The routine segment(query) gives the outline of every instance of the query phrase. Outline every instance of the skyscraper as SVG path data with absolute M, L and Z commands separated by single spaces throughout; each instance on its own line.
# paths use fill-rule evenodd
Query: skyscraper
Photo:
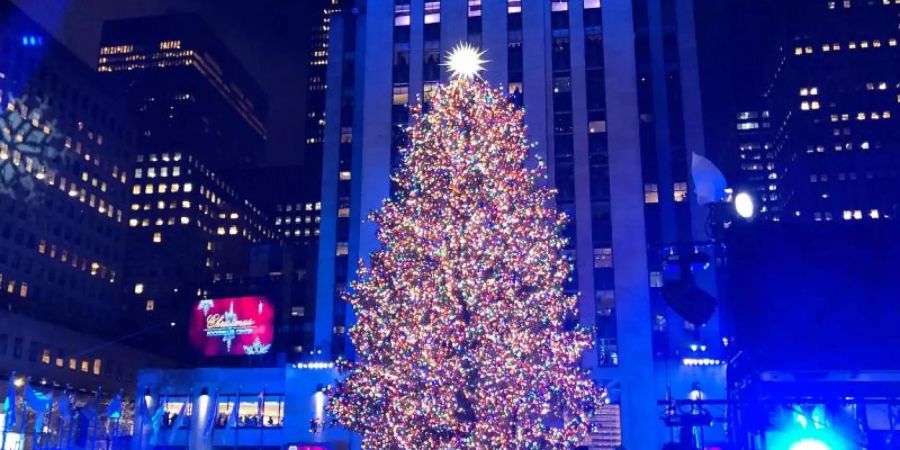
M 598 382 L 611 388 L 616 402 L 604 411 L 602 431 L 595 436 L 595 448 L 657 448 L 663 436 L 656 402 L 670 394 L 684 399 L 698 382 L 708 397 L 725 396 L 719 317 L 703 323 L 688 322 L 669 309 L 661 287 L 680 280 L 669 272 L 700 253 L 714 261 L 716 251 L 705 232 L 705 210 L 694 200 L 690 169 L 693 154 L 704 155 L 705 145 L 692 2 L 649 0 L 603 3 L 596 0 L 482 2 L 402 0 L 386 2 L 360 0 L 332 19 L 329 43 L 322 184 L 322 209 L 316 314 L 316 344 L 330 355 L 351 354 L 345 332 L 354 319 L 338 295 L 353 277 L 357 261 L 378 247 L 373 224 L 363 219 L 392 192 L 389 174 L 399 162 L 410 105 L 449 77 L 440 65 L 444 53 L 464 40 L 486 50 L 486 81 L 505 85 L 513 100 L 526 108 L 526 122 L 538 156 L 547 162 L 549 180 L 558 189 L 557 207 L 573 219 L 565 230 L 575 271 L 566 291 L 581 294 L 580 323 L 597 330 L 595 349 L 583 359 Z M 715 296 L 715 271 L 698 269 L 694 276 L 701 287 Z M 711 432 L 706 443 L 722 438 L 721 429 Z
M 119 92 L 103 84 L 96 73 L 27 16 L 5 0 L 0 0 L 0 310 L 0 377 L 5 383 L 11 371 L 17 371 L 23 384 L 30 376 L 34 385 L 57 389 L 69 384 L 87 394 L 101 385 L 113 391 L 123 388 L 132 393 L 137 369 L 146 364 L 166 364 L 159 358 L 151 358 L 115 341 L 126 335 L 140 333 L 154 324 L 128 329 L 120 324 L 124 314 L 121 296 L 132 164 L 137 151 L 134 122 Z
M 131 186 L 128 250 L 129 258 L 125 281 L 132 321 L 171 320 L 180 325 L 176 331 L 166 331 L 157 346 L 168 349 L 167 342 L 182 342 L 188 308 L 199 298 L 205 297 L 213 283 L 244 277 L 248 270 L 251 245 L 274 237 L 270 217 L 241 187 L 248 181 L 237 177 L 238 171 L 253 168 L 261 157 L 267 132 L 263 122 L 267 103 L 261 89 L 197 15 L 166 15 L 105 22 L 97 71 L 107 79 L 124 87 L 139 128 L 138 153 Z
M 817 222 L 890 220 L 897 217 L 900 197 L 900 157 L 895 149 L 899 130 L 895 124 L 900 88 L 895 76 L 900 48 L 895 32 L 900 22 L 897 18 L 900 4 L 886 0 L 864 2 L 838 1 L 769 2 L 766 27 L 775 31 L 778 45 L 766 53 L 768 75 L 761 95 L 771 112 L 770 149 L 767 153 L 768 161 L 747 161 L 748 177 L 758 163 L 775 166 L 766 179 L 757 181 L 757 191 L 768 191 L 768 201 L 778 210 L 769 216 L 773 220 L 813 223 Z

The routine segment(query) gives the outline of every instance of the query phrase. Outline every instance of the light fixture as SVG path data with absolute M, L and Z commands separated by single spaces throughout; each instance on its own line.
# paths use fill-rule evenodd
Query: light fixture
M 745 219 L 751 219 L 755 213 L 755 207 L 753 198 L 746 192 L 739 192 L 734 199 L 734 204 L 735 210 L 739 216 Z

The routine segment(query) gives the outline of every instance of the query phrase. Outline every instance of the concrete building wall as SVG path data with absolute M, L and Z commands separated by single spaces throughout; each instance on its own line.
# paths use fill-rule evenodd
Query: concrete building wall
M 573 216 L 569 252 L 576 267 L 575 281 L 566 291 L 580 293 L 580 319 L 585 326 L 611 327 L 613 338 L 598 338 L 598 348 L 586 355 L 583 362 L 600 384 L 612 388 L 614 401 L 619 402 L 625 448 L 659 448 L 664 434 L 656 401 L 665 397 L 669 385 L 681 395 L 681 385 L 691 386 L 692 373 L 669 369 L 683 365 L 678 353 L 657 354 L 654 347 L 652 298 L 651 271 L 662 263 L 654 259 L 662 244 L 676 245 L 679 235 L 691 240 L 691 224 L 675 217 L 693 197 L 674 201 L 674 173 L 682 180 L 689 173 L 684 154 L 672 159 L 673 146 L 666 141 L 645 148 L 642 144 L 642 124 L 648 120 L 639 106 L 639 94 L 653 98 L 656 134 L 669 135 L 671 127 L 689 128 L 690 144 L 677 149 L 701 153 L 703 125 L 696 116 L 689 121 L 667 121 L 670 103 L 687 96 L 698 97 L 697 67 L 685 54 L 694 52 L 692 32 L 680 33 L 679 47 L 688 64 L 678 70 L 691 81 L 677 87 L 683 93 L 675 97 L 665 82 L 667 66 L 660 54 L 650 69 L 659 81 L 656 86 L 642 85 L 636 55 L 635 8 L 648 2 L 654 15 L 663 14 L 664 1 L 603 2 L 601 23 L 598 19 L 599 2 L 591 0 L 549 2 L 534 0 L 470 3 L 451 1 L 441 5 L 439 37 L 427 32 L 434 11 L 422 0 L 412 0 L 395 8 L 391 3 L 371 0 L 338 20 L 355 27 L 357 49 L 332 56 L 328 64 L 337 64 L 328 83 L 329 104 L 336 108 L 353 95 L 350 234 L 346 241 L 350 258 L 334 258 L 335 268 L 320 267 L 317 333 L 353 323 L 350 314 L 344 323 L 334 323 L 335 287 L 347 287 L 331 278 L 331 273 L 346 272 L 351 280 L 358 260 L 378 247 L 374 225 L 365 219 L 389 194 L 389 176 L 393 147 L 391 118 L 397 107 L 396 88 L 407 88 L 409 105 L 428 88 L 427 76 L 423 79 L 423 55 L 438 42 L 444 52 L 467 37 L 479 41 L 488 61 L 484 78 L 494 84 L 520 88 L 530 139 L 537 143 L 531 165 L 539 158 L 545 161 L 550 184 L 572 183 L 572 199 L 558 199 L 558 207 Z M 670 212 L 665 220 L 646 213 L 645 181 L 648 150 L 660 166 L 659 195 Z M 327 198 L 323 197 L 321 261 L 329 260 L 342 239 L 325 228 L 340 229 L 340 218 L 328 217 Z M 408 52 L 409 81 L 393 76 L 399 68 L 391 65 L 397 49 Z M 345 131 L 331 125 L 325 136 L 326 152 L 335 151 Z M 340 163 L 335 156 L 324 164 L 325 179 L 340 172 Z M 672 330 L 673 348 L 687 347 L 688 333 Z M 686 115 L 698 112 L 699 100 L 676 104 Z M 662 242 L 648 239 L 650 226 L 664 229 Z M 655 48 L 662 49 L 663 33 L 652 33 Z M 611 295 L 613 321 L 599 322 L 601 314 L 609 314 Z M 399 47 L 390 37 L 410 35 Z M 338 191 L 329 182 L 322 186 L 333 194 Z M 329 113 L 328 121 L 348 122 Z M 690 8 L 689 2 L 677 2 L 677 8 Z M 570 100 L 558 93 L 570 88 Z M 356 77 L 351 84 L 337 75 Z M 689 18 L 691 11 L 682 11 L 678 17 Z M 331 336 L 319 335 L 323 346 Z M 480 20 L 480 32 L 471 27 Z

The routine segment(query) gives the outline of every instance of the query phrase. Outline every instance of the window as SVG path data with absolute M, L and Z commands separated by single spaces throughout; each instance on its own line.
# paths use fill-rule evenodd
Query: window
M 612 248 L 606 247 L 604 248 L 598 248 L 594 249 L 594 268 L 609 268 L 613 267 L 612 252 Z
M 99 376 L 101 373 L 102 363 L 101 359 L 97 358 L 96 357 L 93 361 L 93 366 L 92 370 L 93 374 Z
M 44 364 L 48 364 L 48 366 L 51 362 L 51 351 L 48 347 L 42 350 L 41 361 Z
M 589 129 L 589 133 L 604 133 L 607 131 L 606 126 L 606 120 L 594 120 L 589 122 L 588 127 Z
M 145 304 L 145 311 L 150 312 L 154 311 L 155 307 L 155 301 L 152 299 L 148 299 Z
M 349 251 L 348 243 L 346 242 L 338 242 L 337 246 L 336 255 L 339 256 L 344 256 L 348 255 Z
M 403 105 L 407 104 L 409 95 L 408 92 L 408 86 L 405 85 L 401 86 L 394 86 L 393 90 L 392 105 Z
M 143 293 L 144 291 L 144 285 L 141 283 L 136 283 L 134 287 L 134 293 L 139 295 Z
M 90 365 L 88 360 L 82 360 L 81 363 L 81 371 L 85 373 L 88 373 L 89 371 Z
M 21 282 L 19 288 L 19 296 L 23 298 L 26 298 L 28 294 L 28 283 L 26 282 Z
M 661 272 L 657 271 L 651 271 L 649 275 L 650 279 L 650 287 L 655 288 L 659 288 L 663 287 L 663 283 L 662 276 Z
M 162 241 L 162 239 L 161 232 L 154 232 L 153 235 L 152 239 L 153 243 L 161 243 Z
M 674 185 L 674 200 L 677 202 L 684 202 L 687 198 L 688 185 L 687 182 L 675 182 Z
M 70 358 L 69 361 L 68 366 L 70 370 L 77 370 L 77 360 L 74 358 Z
M 644 184 L 645 203 L 650 204 L 654 204 L 659 202 L 659 198 L 658 185 L 656 184 Z

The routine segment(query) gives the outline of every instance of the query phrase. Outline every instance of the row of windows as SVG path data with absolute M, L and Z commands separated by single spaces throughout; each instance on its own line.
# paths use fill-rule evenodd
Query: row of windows
M 24 281 L 17 282 L 17 280 L 11 279 L 6 279 L 5 292 L 12 295 L 17 295 L 22 298 L 27 298 L 28 294 L 28 283 Z M 3 288 L 4 284 L 4 276 L 2 272 L 0 272 L 0 288 Z
M 657 184 L 652 183 L 644 184 L 644 201 L 648 204 L 655 204 L 659 202 L 659 189 Z M 675 202 L 683 202 L 687 200 L 688 192 L 688 182 L 675 182 L 673 186 L 673 196 Z
M 115 282 L 116 274 L 115 270 L 109 270 L 107 266 L 96 261 L 90 261 L 84 257 L 79 258 L 79 254 L 72 252 L 71 255 L 67 249 L 58 249 L 56 244 L 48 244 L 46 240 L 42 239 L 38 243 L 37 248 L 38 254 L 46 255 L 51 259 L 57 260 L 57 254 L 59 262 L 64 263 L 68 263 L 74 268 L 78 268 L 80 260 L 80 266 L 82 271 L 90 271 L 90 276 L 98 276 L 102 279 L 106 279 L 108 275 L 111 283 Z
M 866 112 L 857 112 L 854 117 L 857 121 L 874 120 L 885 119 L 889 119 L 893 116 L 890 111 L 885 111 L 881 112 L 875 111 L 867 114 Z M 850 121 L 851 115 L 847 113 L 841 114 L 833 114 L 829 117 L 831 122 L 846 121 Z M 818 102 L 812 102 L 816 103 L 816 107 L 811 109 L 818 109 Z M 809 105 L 807 105 L 807 109 L 809 109 Z
M 882 42 L 877 39 L 870 41 L 866 40 L 858 41 L 849 41 L 846 46 L 849 50 L 873 48 L 878 48 L 882 47 Z M 821 45 L 821 51 L 824 52 L 840 51 L 843 46 L 839 43 L 826 43 Z M 804 46 L 794 48 L 794 55 L 802 55 L 813 54 L 815 50 L 814 50 L 813 46 Z M 887 42 L 890 47 L 897 46 L 897 39 L 891 37 Z

